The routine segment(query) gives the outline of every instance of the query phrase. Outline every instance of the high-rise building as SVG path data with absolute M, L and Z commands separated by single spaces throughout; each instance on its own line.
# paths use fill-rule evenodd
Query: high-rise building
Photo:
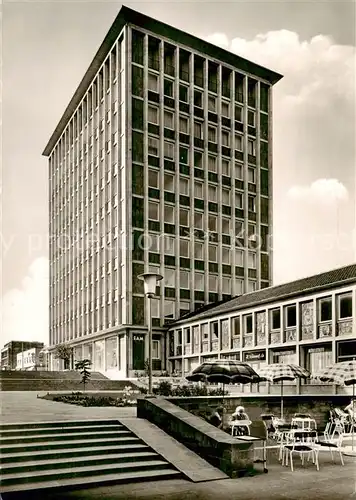
M 50 217 L 50 347 L 67 341 L 73 346 L 75 360 L 83 357 L 92 359 L 95 370 L 125 376 L 144 369 L 147 347 L 143 284 L 136 276 L 147 271 L 162 274 L 159 297 L 152 300 L 154 369 L 165 369 L 167 349 L 164 324 L 207 303 L 221 300 L 271 285 L 272 274 L 271 248 L 269 241 L 272 223 L 272 87 L 282 76 L 276 73 L 186 33 L 123 6 L 43 151 L 49 157 Z

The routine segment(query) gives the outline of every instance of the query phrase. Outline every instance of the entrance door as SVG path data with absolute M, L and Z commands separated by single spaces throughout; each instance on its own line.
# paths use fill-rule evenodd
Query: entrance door
M 144 370 L 145 366 L 145 336 L 141 334 L 133 334 L 133 341 L 132 339 L 133 345 L 133 351 L 132 349 L 133 355 L 133 360 L 132 366 L 133 364 L 133 370 Z

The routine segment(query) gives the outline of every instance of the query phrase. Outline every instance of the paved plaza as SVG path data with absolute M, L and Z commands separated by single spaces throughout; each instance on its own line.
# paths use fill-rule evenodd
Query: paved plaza
M 356 499 L 356 458 L 345 457 L 345 467 L 341 466 L 337 456 L 333 464 L 329 453 L 323 452 L 320 456 L 320 469 L 318 473 L 312 463 L 307 463 L 303 468 L 297 458 L 295 472 L 280 465 L 274 455 L 268 465 L 269 473 L 237 479 L 226 479 L 201 483 L 193 483 L 185 479 L 98 487 L 85 490 L 41 492 L 42 493 L 4 494 L 2 500 L 34 500 L 39 498 L 47 500 L 81 499 L 96 500 L 166 500 L 283 500 L 337 500 Z M 136 414 L 136 408 L 130 408 L 80 407 L 38 399 L 35 392 L 1 392 L 1 409 L 3 423 L 67 420 L 76 419 L 133 418 Z

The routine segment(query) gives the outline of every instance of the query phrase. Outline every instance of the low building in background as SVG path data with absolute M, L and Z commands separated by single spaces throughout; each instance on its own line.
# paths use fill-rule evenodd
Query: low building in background
M 292 363 L 300 365 L 314 373 L 333 363 L 356 358 L 356 264 L 354 264 L 313 276 L 239 296 L 224 303 L 184 316 L 169 327 L 168 369 L 185 376 L 201 363 L 208 360 L 221 359 L 234 359 L 247 362 L 257 371 L 264 363 Z
M 1 350 L 1 370 L 13 370 L 17 369 L 17 355 L 28 350 L 33 348 L 41 350 L 44 348 L 44 343 L 35 341 L 31 342 L 27 341 L 9 341 Z
M 33 348 L 21 352 L 17 355 L 17 359 L 16 370 L 46 370 L 46 364 L 45 355 L 43 351 L 43 347 L 33 347 Z

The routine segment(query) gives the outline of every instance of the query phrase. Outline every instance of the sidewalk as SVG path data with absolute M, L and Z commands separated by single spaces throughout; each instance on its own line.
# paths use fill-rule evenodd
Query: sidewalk
M 52 421 L 82 420 L 89 419 L 106 419 L 136 416 L 136 407 L 84 407 L 73 405 L 65 404 L 37 398 L 37 395 L 43 395 L 47 392 L 21 391 L 0 391 L 1 423 L 39 422 Z M 65 394 L 71 391 L 64 391 Z M 59 393 L 61 391 L 52 391 Z

